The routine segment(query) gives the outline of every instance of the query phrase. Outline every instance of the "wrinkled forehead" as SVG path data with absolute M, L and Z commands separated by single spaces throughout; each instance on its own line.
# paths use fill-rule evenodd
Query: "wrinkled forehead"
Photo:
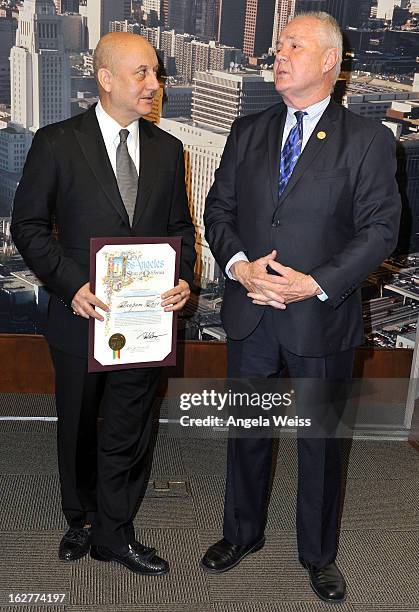
M 158 66 L 158 59 L 155 51 L 151 44 L 142 41 L 138 41 L 123 45 L 119 45 L 113 58 L 116 65 L 121 64 L 135 68 L 136 67 L 141 66 L 153 68 Z
M 290 22 L 282 31 L 279 37 L 278 42 L 282 43 L 287 42 L 292 42 L 297 41 L 311 43 L 316 43 L 321 39 L 322 33 L 322 27 L 318 20 L 313 18 L 297 18 Z

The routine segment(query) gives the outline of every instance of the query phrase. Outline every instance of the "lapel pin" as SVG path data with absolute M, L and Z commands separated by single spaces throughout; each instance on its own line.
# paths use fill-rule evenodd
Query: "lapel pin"
M 317 133 L 317 137 L 320 141 L 321 140 L 325 139 L 327 135 L 326 132 L 322 131 L 320 131 Z

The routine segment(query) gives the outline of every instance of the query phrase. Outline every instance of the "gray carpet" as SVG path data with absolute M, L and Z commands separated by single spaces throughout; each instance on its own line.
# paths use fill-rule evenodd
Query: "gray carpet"
M 73 564 L 60 563 L 55 552 L 65 524 L 60 507 L 55 441 L 56 423 L 46 421 L 0 421 L 0 489 L 2 496 L 0 507 L 0 607 L 1 611 L 101 612 L 325 612 L 333 607 L 317 600 L 308 584 L 306 573 L 298 563 L 295 536 L 295 514 L 297 458 L 295 440 L 280 439 L 264 549 L 228 573 L 216 576 L 205 574 L 197 564 L 208 545 L 220 537 L 225 477 L 225 440 L 171 439 L 162 425 L 157 439 L 149 488 L 135 522 L 138 539 L 155 547 L 172 563 L 170 576 L 149 578 L 137 576 L 114 564 L 102 564 L 87 557 Z M 350 454 L 338 561 L 347 578 L 348 596 L 346 603 L 334 608 L 346 612 L 419 612 L 419 455 L 406 443 L 354 441 Z M 51 417 L 56 413 L 51 396 L 0 395 L 0 416 Z M 10 593 L 61 593 L 66 596 L 62 604 L 11 604 Z

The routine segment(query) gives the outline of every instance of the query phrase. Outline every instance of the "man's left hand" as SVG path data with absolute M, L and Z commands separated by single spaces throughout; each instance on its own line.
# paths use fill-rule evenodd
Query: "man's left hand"
M 322 291 L 311 276 L 302 273 L 289 267 L 284 266 L 277 261 L 271 261 L 269 265 L 275 271 L 282 277 L 283 281 L 280 286 L 280 292 L 284 299 L 284 303 L 287 304 L 311 298 L 316 295 L 320 295 Z M 247 295 L 252 299 L 254 304 L 264 305 L 266 300 L 264 296 L 260 294 L 248 293 Z
M 164 308 L 164 312 L 177 311 L 182 309 L 185 305 L 189 299 L 190 295 L 190 291 L 189 284 L 185 281 L 179 278 L 179 284 L 173 288 L 166 292 L 161 295 L 162 300 L 163 300 L 161 304 Z

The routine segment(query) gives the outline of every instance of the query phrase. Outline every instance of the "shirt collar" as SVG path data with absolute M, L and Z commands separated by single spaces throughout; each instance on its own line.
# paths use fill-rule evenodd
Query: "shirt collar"
M 119 132 L 123 127 L 105 111 L 99 99 L 95 109 L 97 118 L 104 138 L 108 139 L 118 145 L 120 137 Z M 129 131 L 134 141 L 135 148 L 137 146 L 139 134 L 139 124 L 137 119 L 124 128 Z
M 330 95 L 324 99 L 304 109 L 303 109 L 307 115 L 309 120 L 313 120 L 323 113 L 326 108 L 329 104 L 331 97 Z M 287 118 L 290 119 L 295 120 L 294 114 L 298 109 L 287 106 Z

